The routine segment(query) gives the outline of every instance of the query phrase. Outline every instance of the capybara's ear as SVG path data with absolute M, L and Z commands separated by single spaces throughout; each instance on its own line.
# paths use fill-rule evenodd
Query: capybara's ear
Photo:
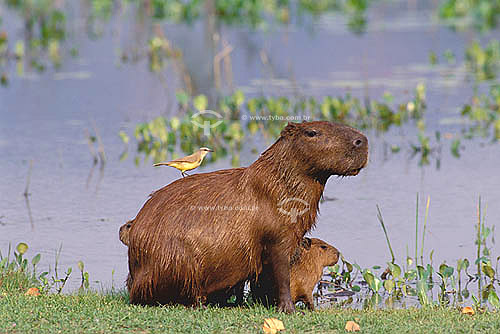
M 292 135 L 298 131 L 298 126 L 299 128 L 300 123 L 298 123 L 288 122 L 287 126 L 281 131 L 281 136 L 283 137 Z
M 312 242 L 310 238 L 304 237 L 301 242 L 301 245 L 304 249 L 309 250 L 311 247 Z

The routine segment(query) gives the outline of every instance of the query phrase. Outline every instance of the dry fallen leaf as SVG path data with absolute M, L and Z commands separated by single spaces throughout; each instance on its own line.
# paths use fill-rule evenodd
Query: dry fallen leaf
M 277 332 L 285 329 L 282 321 L 279 320 L 274 318 L 266 318 L 264 322 L 263 329 L 264 333 L 276 334 Z
M 356 322 L 352 321 L 347 321 L 346 323 L 345 330 L 349 332 L 355 332 L 360 331 L 360 327 Z
M 38 288 L 30 288 L 26 291 L 25 295 L 28 296 L 40 296 L 40 293 Z
M 475 313 L 474 309 L 471 307 L 464 307 L 461 312 L 463 314 L 474 315 Z

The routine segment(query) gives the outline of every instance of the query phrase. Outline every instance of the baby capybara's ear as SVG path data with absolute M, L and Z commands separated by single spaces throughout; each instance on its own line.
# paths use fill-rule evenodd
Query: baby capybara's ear
M 309 250 L 311 247 L 312 242 L 310 238 L 304 237 L 301 242 L 301 247 L 307 250 Z
M 290 136 L 296 134 L 299 130 L 300 123 L 298 123 L 288 122 L 287 126 L 281 131 L 281 137 L 285 137 Z

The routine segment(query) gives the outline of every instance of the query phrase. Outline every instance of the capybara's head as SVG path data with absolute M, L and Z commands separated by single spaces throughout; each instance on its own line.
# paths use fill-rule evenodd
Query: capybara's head
M 289 141 L 295 153 L 295 157 L 302 163 L 309 174 L 323 175 L 327 176 L 332 175 L 349 176 L 358 174 L 362 168 L 366 166 L 368 158 L 368 140 L 362 133 L 355 129 L 346 125 L 324 121 L 316 121 L 314 122 L 290 123 L 282 130 L 280 139 Z
M 303 248 L 301 258 L 308 261 L 313 261 L 318 264 L 322 267 L 335 265 L 338 261 L 339 257 L 339 252 L 336 248 L 320 239 L 314 238 L 309 238 L 305 237 L 301 242 L 301 248 Z
M 131 220 L 129 221 L 120 227 L 119 232 L 119 238 L 122 243 L 128 246 L 129 244 L 129 232 L 133 222 L 133 220 Z

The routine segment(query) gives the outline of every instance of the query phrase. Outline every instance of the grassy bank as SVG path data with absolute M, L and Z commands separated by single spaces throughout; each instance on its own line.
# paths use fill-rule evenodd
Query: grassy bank
M 129 305 L 127 293 L 97 293 L 89 290 L 85 283 L 87 275 L 84 271 L 83 264 L 79 265 L 82 273 L 82 287 L 79 293 L 67 294 L 59 294 L 68 276 L 69 269 L 63 279 L 51 276 L 45 272 L 39 274 L 35 267 L 40 258 L 37 254 L 30 262 L 22 256 L 28 247 L 20 243 L 11 259 L 0 257 L 0 333 L 175 333 L 262 333 L 264 319 L 273 317 L 282 320 L 286 329 L 284 333 L 345 333 L 346 321 L 356 321 L 361 327 L 361 333 L 500 333 L 500 312 L 476 312 L 473 316 L 462 314 L 457 307 L 426 306 L 419 308 L 377 310 L 372 308 L 363 310 L 331 308 L 313 312 L 301 311 L 291 315 L 279 313 L 272 309 L 267 309 L 259 305 L 237 308 L 202 307 L 194 309 L 180 306 L 160 307 L 145 307 Z M 34 286 L 42 292 L 37 296 L 29 296 L 25 293 Z
M 305 311 L 291 315 L 287 315 L 257 306 L 249 308 L 203 308 L 193 309 L 181 307 L 142 307 L 129 305 L 125 295 L 102 295 L 95 293 L 89 293 L 77 295 L 56 295 L 26 296 L 21 293 L 3 293 L 0 298 L 0 333 L 166 333 L 261 333 L 264 318 L 273 317 L 282 320 L 286 329 L 285 333 L 345 333 L 345 323 L 350 320 L 356 321 L 361 327 L 361 332 L 370 333 L 500 333 L 500 315 L 496 312 L 477 313 L 472 316 L 461 314 L 459 310 L 450 308 L 438 308 L 383 310 L 371 310 L 331 309 L 313 312 Z

